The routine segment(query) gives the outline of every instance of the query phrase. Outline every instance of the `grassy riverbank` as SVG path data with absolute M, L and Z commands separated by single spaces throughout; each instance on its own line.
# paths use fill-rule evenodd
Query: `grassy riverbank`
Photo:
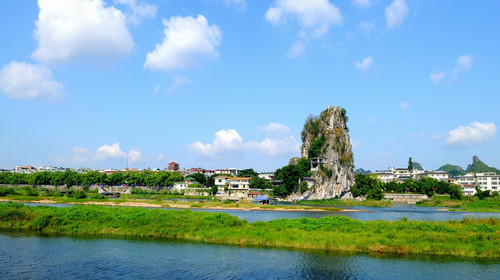
M 460 221 L 434 222 L 410 221 L 377 221 L 363 222 L 340 216 L 329 216 L 318 219 L 302 218 L 289 220 L 285 219 L 264 222 L 248 223 L 228 214 L 218 213 L 195 212 L 187 210 L 170 210 L 118 207 L 84 206 L 62 208 L 43 206 L 31 207 L 16 203 L 0 204 L 0 228 L 25 229 L 51 235 L 84 236 L 164 238 L 219 244 L 276 248 L 288 248 L 340 252 L 390 254 L 422 254 L 479 257 L 500 257 L 500 224 L 497 218 L 481 219 L 464 219 Z
M 110 199 L 96 195 L 91 195 L 86 198 L 78 198 L 63 196 L 44 196 L 8 195 L 4 197 L 0 197 L 0 201 L 11 202 L 25 202 L 49 204 L 99 205 L 114 206 L 141 207 L 164 208 L 201 209 L 221 209 L 251 211 L 325 211 L 331 212 L 349 211 L 334 207 L 319 207 L 300 205 L 266 205 L 252 204 L 251 200 L 243 200 L 236 203 L 230 200 L 222 201 L 215 199 L 210 199 L 206 201 L 179 201 L 185 197 L 177 196 L 173 199 L 167 200 L 170 196 L 154 196 L 142 197 L 142 195 L 123 195 L 122 198 L 117 198 Z
M 500 197 L 488 197 L 481 200 L 474 196 L 465 197 L 460 200 L 453 200 L 448 196 L 434 196 L 430 199 L 419 202 L 417 202 L 417 206 L 445 207 L 451 207 L 450 211 L 459 211 L 482 212 L 500 212 Z
M 306 205 L 331 206 L 355 206 L 376 207 L 388 207 L 392 206 L 391 201 L 382 199 L 383 200 L 372 200 L 358 201 L 351 199 L 324 199 L 320 200 L 314 200 L 300 201 L 296 204 Z

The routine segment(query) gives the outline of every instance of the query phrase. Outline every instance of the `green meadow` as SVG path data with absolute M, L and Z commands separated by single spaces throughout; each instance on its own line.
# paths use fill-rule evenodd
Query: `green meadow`
M 171 239 L 218 244 L 272 248 L 286 248 L 304 250 L 321 250 L 331 252 L 370 253 L 386 255 L 433 255 L 500 258 L 500 227 L 498 218 L 477 219 L 465 218 L 459 221 L 441 221 L 437 222 L 400 220 L 396 221 L 370 221 L 364 222 L 340 216 L 329 216 L 317 219 L 306 218 L 273 220 L 268 222 L 249 223 L 236 217 L 222 213 L 195 212 L 188 210 L 167 210 L 130 207 L 79 206 L 61 208 L 45 206 L 30 207 L 19 203 L 2 203 L 0 207 L 0 227 L 8 229 L 22 229 L 48 235 L 68 236 L 121 237 L 134 237 L 164 239 Z

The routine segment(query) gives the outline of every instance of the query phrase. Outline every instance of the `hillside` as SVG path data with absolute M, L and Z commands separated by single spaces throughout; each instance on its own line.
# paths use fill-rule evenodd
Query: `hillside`
M 500 174 L 500 170 L 496 168 L 492 167 L 490 167 L 483 162 L 476 156 L 474 156 L 473 159 L 473 163 L 468 166 L 466 170 L 467 173 L 474 173 L 491 172 L 495 172 L 498 174 Z
M 455 177 L 458 176 L 466 174 L 462 167 L 455 165 L 450 164 L 446 164 L 442 166 L 438 169 L 438 170 L 447 172 L 451 177 Z

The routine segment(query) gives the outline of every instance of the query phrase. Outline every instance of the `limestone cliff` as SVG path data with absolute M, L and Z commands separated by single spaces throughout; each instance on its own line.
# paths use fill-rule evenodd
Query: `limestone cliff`
M 295 199 L 307 200 L 314 199 L 325 199 L 337 197 L 342 198 L 352 198 L 350 191 L 351 186 L 353 186 L 355 178 L 353 167 L 353 156 L 347 123 L 348 119 L 345 109 L 337 106 L 330 106 L 317 117 L 311 116 L 306 120 L 301 136 L 303 142 L 302 149 L 302 157 L 311 159 L 313 185 L 308 190 L 301 194 Z

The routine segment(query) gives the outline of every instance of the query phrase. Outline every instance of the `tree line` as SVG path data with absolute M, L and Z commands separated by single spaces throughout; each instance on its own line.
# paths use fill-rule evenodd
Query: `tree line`
M 94 184 L 100 184 L 117 186 L 126 184 L 133 186 L 150 186 L 165 187 L 173 185 L 175 182 L 184 180 L 184 176 L 177 172 L 161 171 L 157 172 L 149 171 L 136 172 L 138 171 L 117 172 L 108 174 L 95 171 L 91 171 L 84 173 L 78 173 L 71 170 L 67 170 L 63 172 L 52 172 L 46 171 L 29 174 L 4 172 L 0 173 L 0 184 L 17 185 L 29 185 L 38 186 L 42 185 L 65 186 L 69 187 L 78 185 L 88 187 Z

